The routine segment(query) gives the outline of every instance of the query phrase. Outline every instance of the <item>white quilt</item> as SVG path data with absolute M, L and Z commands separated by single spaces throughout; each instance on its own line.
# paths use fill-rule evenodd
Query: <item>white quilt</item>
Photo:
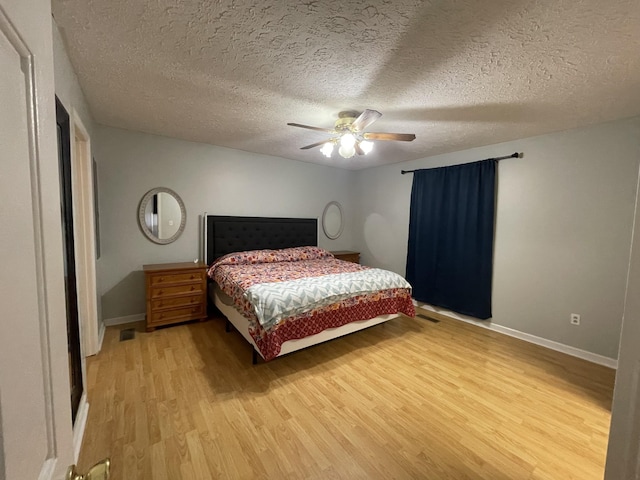
M 350 297 L 388 289 L 401 288 L 411 289 L 410 285 L 404 278 L 397 274 L 386 270 L 372 268 L 356 272 L 333 274 L 288 281 L 256 284 L 247 289 L 243 296 L 253 305 L 257 317 L 261 325 L 266 329 L 272 327 L 284 319 L 305 313 L 319 307 L 333 304 Z

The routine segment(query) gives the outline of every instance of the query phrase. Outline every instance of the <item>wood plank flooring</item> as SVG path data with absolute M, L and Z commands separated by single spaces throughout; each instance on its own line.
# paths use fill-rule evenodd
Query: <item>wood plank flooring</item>
M 615 371 L 464 323 L 449 320 L 438 323 L 404 317 L 267 363 L 251 365 L 251 348 L 237 332 L 225 333 L 223 318 L 171 327 L 148 333 L 138 324 L 135 339 L 120 342 L 118 327 L 108 327 L 101 353 L 88 359 L 87 371 L 90 412 L 78 466 L 81 472 L 108 455 L 112 461 L 112 480 L 283 479 L 561 479 L 600 480 L 603 475 Z

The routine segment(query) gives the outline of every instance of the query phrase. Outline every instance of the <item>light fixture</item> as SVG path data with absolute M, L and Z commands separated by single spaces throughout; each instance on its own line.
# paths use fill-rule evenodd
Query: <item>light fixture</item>
M 335 146 L 337 146 L 338 152 L 343 158 L 352 158 L 356 153 L 360 156 L 369 154 L 373 149 L 373 140 L 388 140 L 409 142 L 415 140 L 415 134 L 380 132 L 365 132 L 366 128 L 382 116 L 381 112 L 370 109 L 366 109 L 361 112 L 350 110 L 340 111 L 333 129 L 318 127 L 296 123 L 288 123 L 286 125 L 329 133 L 331 138 L 301 147 L 302 151 L 321 146 L 321 153 L 327 157 L 331 157 Z
M 344 158 L 349 158 L 353 157 L 355 153 L 355 149 L 353 145 L 341 145 L 338 151 L 340 155 Z
M 330 158 L 332 154 L 333 150 L 333 144 L 334 143 L 330 142 L 329 143 L 325 143 L 321 149 L 321 153 L 328 158 Z
M 334 146 L 336 147 L 340 156 L 346 159 L 352 158 L 356 153 L 359 155 L 365 155 L 371 152 L 373 148 L 373 142 L 365 140 L 365 134 L 360 131 L 364 127 L 358 126 L 354 127 L 354 122 L 359 118 L 356 112 L 347 111 L 340 113 L 339 118 L 336 122 L 334 130 L 329 132 L 335 135 L 325 142 L 321 142 L 312 145 L 306 148 L 315 146 L 324 143 L 320 150 L 322 154 L 328 158 L 332 156 L 334 150 Z
M 338 154 L 344 158 L 351 158 L 357 153 L 365 155 L 371 152 L 373 148 L 373 142 L 365 140 L 359 135 L 346 131 L 348 132 L 343 133 L 324 144 L 320 150 L 322 154 L 328 158 L 331 157 L 334 149 L 334 145 L 338 145 Z
M 367 154 L 371 152 L 373 148 L 373 142 L 365 140 L 364 140 L 359 143 L 360 147 L 364 153 L 365 154 Z
M 340 143 L 342 147 L 354 147 L 356 140 L 355 136 L 351 133 L 344 133 L 340 138 Z

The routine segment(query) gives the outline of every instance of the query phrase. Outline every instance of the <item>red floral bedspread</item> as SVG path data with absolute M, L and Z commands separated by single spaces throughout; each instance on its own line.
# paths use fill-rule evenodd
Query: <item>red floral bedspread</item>
M 403 313 L 411 317 L 415 316 L 415 311 L 411 298 L 411 289 L 396 288 L 355 296 L 330 305 L 317 308 L 303 314 L 287 318 L 268 330 L 264 329 L 258 321 L 252 306 L 244 297 L 244 291 L 253 285 L 261 283 L 287 281 L 296 279 L 363 270 L 368 268 L 357 264 L 336 259 L 328 251 L 315 247 L 300 247 L 291 249 L 277 250 L 264 250 L 232 254 L 219 258 L 210 268 L 208 274 L 234 301 L 236 307 L 249 321 L 249 331 L 263 357 L 267 360 L 274 358 L 280 353 L 282 344 L 288 340 L 303 338 L 320 332 L 326 329 L 338 327 L 354 321 L 365 320 L 386 314 Z

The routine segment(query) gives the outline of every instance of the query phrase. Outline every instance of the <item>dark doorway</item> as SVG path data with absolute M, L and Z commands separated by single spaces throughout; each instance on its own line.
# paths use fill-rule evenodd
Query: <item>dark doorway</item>
M 66 300 L 68 344 L 69 367 L 71 395 L 72 420 L 75 421 L 83 391 L 80 344 L 78 307 L 75 254 L 73 216 L 70 126 L 69 114 L 56 96 L 56 111 L 61 200 L 61 217 L 63 240 L 63 254 Z

